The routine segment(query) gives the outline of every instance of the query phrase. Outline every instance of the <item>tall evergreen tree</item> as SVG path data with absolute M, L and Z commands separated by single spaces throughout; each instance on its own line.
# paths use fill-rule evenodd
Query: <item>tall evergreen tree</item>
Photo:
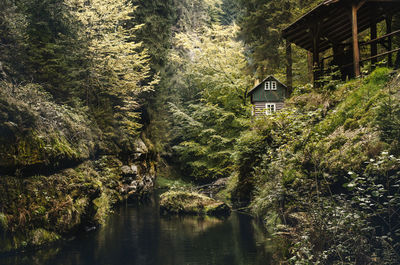
M 80 67 L 81 63 L 79 57 L 74 49 L 81 46 L 74 41 L 77 37 L 74 25 L 77 21 L 72 21 L 68 14 L 67 6 L 65 5 L 63 0 L 22 0 L 19 5 L 26 17 L 27 25 L 27 52 L 28 60 L 24 63 L 26 67 L 26 75 L 30 77 L 33 81 L 43 84 L 44 88 L 50 92 L 58 100 L 64 102 L 71 98 L 74 86 L 76 86 L 77 77 L 73 71 Z
M 285 65 L 285 44 L 281 36 L 281 31 L 292 21 L 307 9 L 314 5 L 318 0 L 254 0 L 239 0 L 244 8 L 244 11 L 239 19 L 239 24 L 241 28 L 241 36 L 249 48 L 250 58 L 250 70 L 255 73 L 259 78 L 263 78 L 267 74 L 271 74 L 276 73 L 279 68 Z
M 20 11 L 14 1 L 8 0 L 3 0 L 0 6 L 0 79 L 4 79 L 15 82 L 20 81 L 23 77 L 23 72 L 24 64 L 22 62 L 26 59 L 25 48 L 26 48 L 27 28 L 26 18 Z
M 171 33 L 171 28 L 176 16 L 173 4 L 174 4 L 173 0 L 156 0 L 152 1 L 140 0 L 132 0 L 133 5 L 136 6 L 135 14 L 131 22 L 135 25 L 141 24 L 142 26 L 135 32 L 136 39 L 142 42 L 147 49 L 151 58 L 151 63 L 153 71 L 162 71 L 164 66 L 165 66 L 167 54 L 170 47 Z

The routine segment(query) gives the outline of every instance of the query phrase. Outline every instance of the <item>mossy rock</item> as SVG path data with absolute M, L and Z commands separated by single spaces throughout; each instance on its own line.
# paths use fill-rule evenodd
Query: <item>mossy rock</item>
M 197 193 L 193 193 L 181 191 L 168 191 L 170 192 L 163 193 L 160 197 L 160 211 L 164 214 L 180 214 L 201 215 L 224 216 L 228 216 L 231 210 L 228 205 L 223 202 L 215 200 L 211 198 Z

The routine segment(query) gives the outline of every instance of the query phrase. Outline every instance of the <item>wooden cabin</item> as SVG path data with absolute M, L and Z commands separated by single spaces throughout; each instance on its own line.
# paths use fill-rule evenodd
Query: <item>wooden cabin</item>
M 347 77 L 357 77 L 361 75 L 360 66 L 365 62 L 370 61 L 373 66 L 376 63 L 378 58 L 387 56 L 388 66 L 393 67 L 392 55 L 397 52 L 399 61 L 399 56 L 400 47 L 393 47 L 392 40 L 393 36 L 397 34 L 400 35 L 400 30 L 392 30 L 392 19 L 394 15 L 399 14 L 400 10 L 400 0 L 326 0 L 307 13 L 283 30 L 282 34 L 283 38 L 287 40 L 287 45 L 288 65 L 291 66 L 291 53 L 290 42 L 309 51 L 312 55 L 314 80 L 314 84 L 318 85 L 317 80 L 326 73 L 328 65 L 337 65 L 341 73 L 343 80 Z M 359 34 L 367 30 L 370 32 L 370 40 L 362 43 L 359 39 Z M 386 23 L 386 32 L 379 36 L 377 29 L 377 24 L 381 22 Z M 288 69 L 288 73 L 291 74 L 291 69 Z
M 268 115 L 272 114 L 277 111 L 281 110 L 284 106 L 284 101 L 288 95 L 288 90 L 287 86 L 282 83 L 277 79 L 273 76 L 269 76 L 260 83 L 253 88 L 248 92 L 248 96 L 250 97 L 251 103 L 253 106 L 252 112 L 253 116 L 257 116 Z

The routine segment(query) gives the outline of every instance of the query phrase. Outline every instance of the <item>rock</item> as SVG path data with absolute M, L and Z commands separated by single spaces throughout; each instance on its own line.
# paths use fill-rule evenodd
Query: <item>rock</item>
M 143 154 L 148 153 L 148 149 L 146 145 L 143 141 L 143 140 L 139 138 L 139 139 L 136 140 L 135 145 L 136 149 L 136 153 L 140 153 Z
M 137 179 L 138 175 L 138 167 L 135 165 L 125 165 L 120 168 L 122 174 L 123 180 L 121 181 L 125 184 L 128 184 Z
M 212 198 L 219 192 L 225 188 L 228 182 L 229 178 L 221 178 L 223 179 L 219 179 L 214 182 L 210 184 L 208 184 L 198 187 L 198 191 L 201 193 L 211 197 Z
M 125 165 L 121 167 L 121 171 L 123 175 L 128 176 L 134 174 L 134 173 L 131 167 L 126 165 Z
M 206 213 L 207 215 L 216 216 L 227 216 L 229 215 L 231 210 L 230 209 L 228 205 L 222 202 L 214 204 L 213 204 L 206 207 Z
M 215 200 L 211 198 L 198 193 L 194 193 L 179 191 L 172 191 L 164 193 L 160 196 L 160 211 L 164 214 L 180 214 L 203 215 L 224 216 L 228 216 L 231 210 L 228 205 L 223 202 Z
M 135 165 L 131 165 L 131 167 L 130 167 L 133 173 L 133 174 L 137 175 L 138 173 L 138 167 Z

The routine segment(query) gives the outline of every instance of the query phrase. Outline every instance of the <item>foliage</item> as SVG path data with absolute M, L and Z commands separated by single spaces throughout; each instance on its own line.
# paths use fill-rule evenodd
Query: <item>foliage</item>
M 384 141 L 390 145 L 390 151 L 395 155 L 400 155 L 399 145 L 400 133 L 400 108 L 399 99 L 400 93 L 397 88 L 397 84 L 400 77 L 398 74 L 389 86 L 389 94 L 385 101 L 381 103 L 378 110 L 378 114 L 376 118 L 376 122 L 380 129 L 381 133 L 381 137 Z
M 249 85 L 249 78 L 242 74 L 241 70 L 246 64 L 241 43 L 235 40 L 237 27 L 233 25 L 225 27 L 217 26 L 210 28 L 205 28 L 199 33 L 178 34 L 176 38 L 178 49 L 171 55 L 174 62 L 178 65 L 180 70 L 179 75 L 188 82 L 182 85 L 185 89 L 180 91 L 182 103 L 178 104 L 171 104 L 170 110 L 173 116 L 173 149 L 179 160 L 184 174 L 198 180 L 203 179 L 209 180 L 229 176 L 232 171 L 232 163 L 230 158 L 236 138 L 246 125 L 243 118 L 247 116 L 246 97 L 246 92 Z
M 398 77 L 390 81 L 388 69 L 382 68 L 377 70 L 363 80 L 355 80 L 345 84 L 338 84 L 333 91 L 323 89 L 311 91 L 306 89 L 296 90 L 293 98 L 288 101 L 289 109 L 254 123 L 252 130 L 243 132 L 235 147 L 235 167 L 239 181 L 233 195 L 239 200 L 249 202 L 252 212 L 261 218 L 278 233 L 290 234 L 294 243 L 291 248 L 290 262 L 294 264 L 367 264 L 398 263 L 397 217 L 398 175 L 398 161 L 394 155 L 384 149 L 398 150 L 395 125 L 398 116 L 394 106 L 398 104 Z M 391 115 L 391 121 L 382 122 L 380 118 Z M 278 220 L 273 216 L 280 216 Z
M 261 79 L 268 74 L 275 74 L 285 72 L 282 67 L 286 66 L 285 59 L 285 55 L 286 47 L 281 36 L 281 31 L 291 22 L 306 10 L 319 1 L 311 0 L 306 1 L 290 0 L 283 1 L 279 0 L 263 1 L 265 0 L 240 0 L 239 2 L 244 10 L 238 20 L 241 29 L 240 32 L 241 37 L 248 46 L 251 60 L 249 65 L 251 72 L 255 72 L 257 77 Z M 293 50 L 294 64 L 294 70 L 303 73 L 308 72 L 306 68 L 307 64 L 305 53 L 294 46 Z M 305 79 L 299 81 L 304 83 Z M 303 74 L 303 79 L 307 76 Z
M 0 140 L 1 149 L 0 154 L 0 165 L 5 169 L 18 168 L 40 164 L 44 164 L 50 166 L 56 166 L 59 161 L 64 159 L 68 161 L 81 161 L 87 159 L 94 153 L 95 147 L 95 139 L 99 136 L 99 132 L 95 128 L 91 128 L 89 119 L 85 113 L 85 108 L 73 108 L 63 105 L 59 105 L 54 103 L 51 96 L 42 87 L 32 84 L 18 86 L 10 84 L 6 82 L 2 82 L 0 96 L 0 111 L 1 115 L 0 120 L 1 123 L 0 128 L 1 135 Z
M 136 9 L 125 1 L 33 0 L 10 1 L 4 0 L 0 7 L 0 169 L 0 194 L 1 230 L 6 229 L 7 238 L 0 240 L 0 250 L 10 250 L 31 245 L 39 245 L 55 240 L 68 233 L 78 231 L 82 225 L 94 225 L 103 223 L 114 202 L 121 199 L 123 190 L 118 163 L 102 165 L 91 162 L 106 153 L 129 163 L 136 159 L 151 159 L 153 154 L 143 155 L 136 142 L 142 127 L 139 110 L 142 93 L 152 90 L 158 79 L 150 70 L 150 60 L 147 51 L 135 37 L 135 32 L 142 27 L 132 20 Z M 150 161 L 143 168 L 153 174 L 154 166 Z
M 7 221 L 7 233 L 0 243 L 0 251 L 8 251 L 30 245 L 42 245 L 58 239 L 67 233 L 80 230 L 82 225 L 94 225 L 102 223 L 109 211 L 111 206 L 118 198 L 113 190 L 117 188 L 119 177 L 111 174 L 105 170 L 96 169 L 94 162 L 86 162 L 75 168 L 63 170 L 49 176 L 40 175 L 27 178 L 22 178 L 10 176 L 1 176 L 0 181 L 0 206 Z
M 189 33 L 198 29 L 204 26 L 211 26 L 211 25 L 219 22 L 222 10 L 220 8 L 222 1 L 220 0 L 175 0 L 175 6 L 177 10 L 178 17 L 175 23 L 176 31 Z
M 176 17 L 176 13 L 174 9 L 174 0 L 162 1 L 131 0 L 132 4 L 136 7 L 134 17 L 130 20 L 129 24 L 138 25 L 142 26 L 135 31 L 135 38 L 138 42 L 142 42 L 144 47 L 146 48 L 151 59 L 151 67 L 154 72 L 160 72 L 165 71 L 164 67 L 167 62 L 166 61 L 170 47 L 171 31 L 172 24 Z
M 85 54 L 85 58 L 89 63 L 89 73 L 85 84 L 87 93 L 110 98 L 117 126 L 127 135 L 134 135 L 140 127 L 138 123 L 138 113 L 132 111 L 138 107 L 138 103 L 137 98 L 139 93 L 151 89 L 156 80 L 144 84 L 144 80 L 148 79 L 150 72 L 149 59 L 146 50 L 141 49 L 141 44 L 133 42 L 134 32 L 141 26 L 128 27 L 127 23 L 130 18 L 130 14 L 134 12 L 134 8 L 123 1 L 92 1 L 89 6 L 85 1 L 75 0 L 71 0 L 67 3 L 71 9 L 70 14 L 78 20 L 82 24 L 79 34 L 83 39 L 82 41 L 88 45 L 88 49 Z
M 24 52 L 26 45 L 27 36 L 26 32 L 27 24 L 26 17 L 18 11 L 18 8 L 14 1 L 3 0 L 0 9 L 0 37 L 1 35 L 0 44 L 0 78 L 10 81 L 19 78 L 23 70 L 23 66 L 19 62 L 23 60 L 26 55 Z
M 162 189 L 180 190 L 181 189 L 183 190 L 188 189 L 193 187 L 194 186 L 190 183 L 183 181 L 185 180 L 179 179 L 172 179 L 164 177 L 158 176 L 156 182 L 156 184 L 157 188 Z

